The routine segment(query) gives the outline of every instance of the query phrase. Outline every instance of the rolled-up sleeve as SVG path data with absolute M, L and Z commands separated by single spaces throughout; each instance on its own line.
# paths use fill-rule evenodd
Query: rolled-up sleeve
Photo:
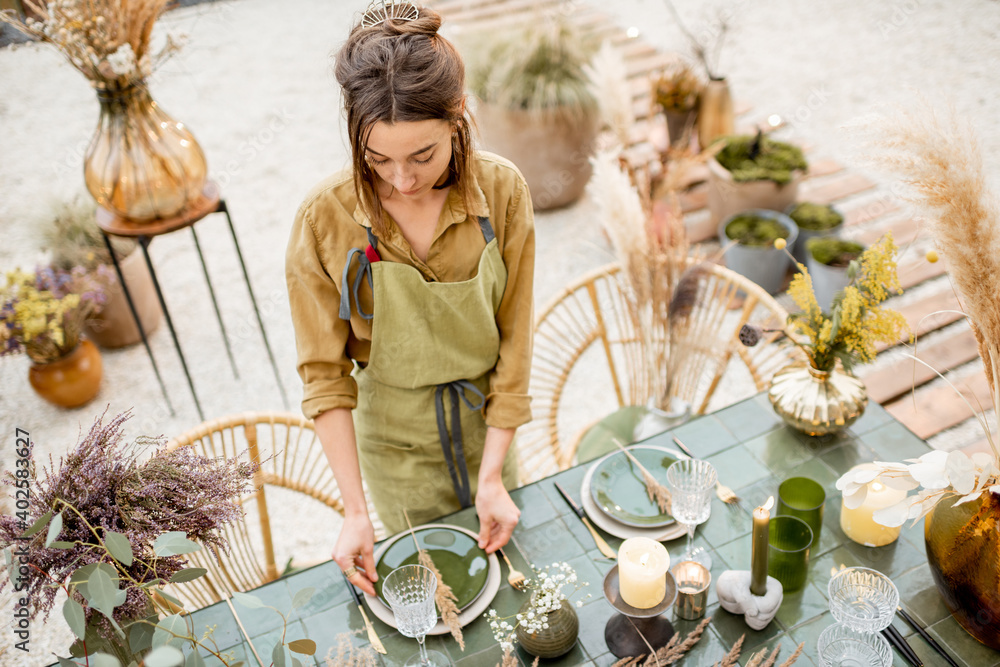
M 505 225 L 502 254 L 508 275 L 507 282 L 496 318 L 500 336 L 499 358 L 490 381 L 490 389 L 485 408 L 486 425 L 502 428 L 515 428 L 531 420 L 529 385 L 532 351 L 533 319 L 533 286 L 535 239 L 532 202 L 526 184 L 518 172 L 511 170 L 509 174 L 513 179 L 512 192 L 505 214 Z
M 300 208 L 294 222 L 286 252 L 286 279 L 291 313 L 295 334 L 298 362 L 297 369 L 303 383 L 302 413 L 311 419 L 328 410 L 336 408 L 355 408 L 357 403 L 357 385 L 351 374 L 354 364 L 346 352 L 350 331 L 350 322 L 339 319 L 338 308 L 340 298 L 339 277 L 329 274 L 313 216 L 314 212 L 307 202 Z

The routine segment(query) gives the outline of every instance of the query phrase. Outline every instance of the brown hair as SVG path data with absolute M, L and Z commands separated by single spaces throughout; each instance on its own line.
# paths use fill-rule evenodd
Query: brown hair
M 408 21 L 389 19 L 371 27 L 355 26 L 335 57 L 335 76 L 342 89 L 351 147 L 355 188 L 363 208 L 370 218 L 376 235 L 384 235 L 387 231 L 382 207 L 376 191 L 377 176 L 365 159 L 367 140 L 373 126 L 379 122 L 389 123 L 442 119 L 454 124 L 456 131 L 452 139 L 452 158 L 447 182 L 457 188 L 467 205 L 471 199 L 472 140 L 471 119 L 465 112 L 465 69 L 460 54 L 450 42 L 437 33 L 442 19 L 436 11 L 420 7 L 418 18 Z

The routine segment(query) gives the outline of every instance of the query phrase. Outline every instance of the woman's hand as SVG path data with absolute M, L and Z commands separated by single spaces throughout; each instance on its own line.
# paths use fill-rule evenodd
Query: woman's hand
M 476 509 L 481 525 L 478 541 L 478 546 L 491 554 L 506 544 L 510 538 L 513 530 L 519 521 L 520 511 L 498 477 L 496 480 L 484 483 L 480 482 L 476 497 Z
M 353 567 L 357 567 L 357 572 L 350 577 L 349 581 L 370 595 L 374 596 L 375 592 L 373 584 L 378 578 L 373 557 L 374 537 L 374 530 L 369 517 L 365 514 L 347 515 L 332 554 L 333 559 L 337 562 L 343 572 Z

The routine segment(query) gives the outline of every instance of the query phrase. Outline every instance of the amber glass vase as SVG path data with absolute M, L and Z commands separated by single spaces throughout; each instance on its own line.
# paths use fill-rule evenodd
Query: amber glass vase
M 954 507 L 957 496 L 943 499 L 925 519 L 925 544 L 928 561 L 937 588 L 956 621 L 971 635 L 980 642 L 996 650 L 1000 650 L 1000 496 L 986 491 L 979 499 Z
M 207 175 L 207 165 L 203 151 L 188 129 L 165 113 L 151 97 L 144 82 L 140 81 L 123 88 L 99 88 L 97 92 L 101 108 L 99 123 L 87 151 L 84 162 L 84 175 L 87 188 L 100 205 L 133 222 L 140 222 L 170 217 L 178 213 L 201 195 Z
M 769 398 L 775 411 L 788 425 L 811 436 L 820 436 L 838 432 L 854 423 L 864 412 L 868 399 L 865 386 L 861 380 L 836 368 L 829 371 L 818 370 L 806 363 L 797 363 L 784 368 L 775 374 L 769 392 Z

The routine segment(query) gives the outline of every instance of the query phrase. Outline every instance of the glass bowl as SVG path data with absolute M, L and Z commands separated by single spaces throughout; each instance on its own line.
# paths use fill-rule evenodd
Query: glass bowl
M 820 667 L 888 667 L 892 665 L 893 655 L 890 645 L 880 634 L 859 632 L 841 624 L 832 624 L 821 633 L 817 643 Z
M 852 629 L 860 632 L 875 633 L 887 627 L 893 619 L 899 600 L 898 591 L 890 579 L 876 570 L 860 567 L 852 567 L 837 572 L 831 579 L 828 585 L 828 594 L 831 613 L 838 622 Z

